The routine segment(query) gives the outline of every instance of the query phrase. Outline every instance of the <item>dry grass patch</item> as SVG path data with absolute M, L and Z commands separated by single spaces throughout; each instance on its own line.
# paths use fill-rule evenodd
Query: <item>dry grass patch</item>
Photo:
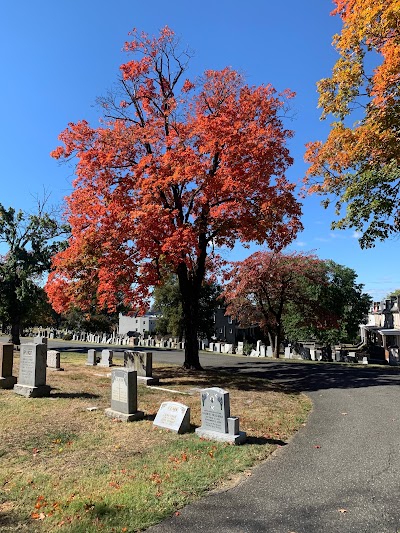
M 266 381 L 243 376 L 209 372 L 187 372 L 172 366 L 156 366 L 154 373 L 160 377 L 160 387 L 138 386 L 138 408 L 146 413 L 145 420 L 129 423 L 116 422 L 104 416 L 104 409 L 110 406 L 110 369 L 85 366 L 86 356 L 69 353 L 61 356 L 64 372 L 48 371 L 47 383 L 53 387 L 50 398 L 27 399 L 5 390 L 0 391 L 1 440 L 0 445 L 0 531 L 53 531 L 57 528 L 67 532 L 124 531 L 139 531 L 160 520 L 208 490 L 220 486 L 272 453 L 276 446 L 284 444 L 305 420 L 311 403 L 306 396 L 285 391 Z M 247 432 L 248 444 L 238 447 L 201 440 L 194 433 L 194 427 L 200 425 L 199 388 L 218 386 L 229 390 L 232 415 L 240 417 L 241 429 Z M 190 406 L 193 432 L 181 435 L 155 428 L 152 421 L 162 401 L 178 401 Z M 17 373 L 18 357 L 16 357 L 14 373 Z M 98 410 L 87 411 L 94 405 Z

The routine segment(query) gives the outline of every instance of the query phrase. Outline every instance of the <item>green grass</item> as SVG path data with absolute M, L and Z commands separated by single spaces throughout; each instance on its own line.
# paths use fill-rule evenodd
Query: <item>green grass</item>
M 0 531 L 52 532 L 58 530 L 73 533 L 139 531 L 163 519 L 211 489 L 236 482 L 242 473 L 269 456 L 281 442 L 286 442 L 306 419 L 311 403 L 304 395 L 287 392 L 264 380 L 211 372 L 184 372 L 177 367 L 163 366 L 156 368 L 154 373 L 160 377 L 162 387 L 188 393 L 195 387 L 203 388 L 212 385 L 218 385 L 229 390 L 232 415 L 240 417 L 241 430 L 248 432 L 248 443 L 239 447 L 198 439 L 193 427 L 200 425 L 200 394 L 183 394 L 138 386 L 138 409 L 145 411 L 146 419 L 128 424 L 106 418 L 103 411 L 110 405 L 110 386 L 109 369 L 84 366 L 85 356 L 69 353 L 61 356 L 64 372 L 48 373 L 48 382 L 53 388 L 50 398 L 26 399 L 10 391 L 0 391 L 0 415 L 2 422 L 2 438 L 0 445 Z M 152 421 L 161 403 L 168 400 L 183 402 L 191 407 L 192 432 L 180 435 L 154 427 Z M 97 405 L 98 410 L 88 412 L 87 407 Z

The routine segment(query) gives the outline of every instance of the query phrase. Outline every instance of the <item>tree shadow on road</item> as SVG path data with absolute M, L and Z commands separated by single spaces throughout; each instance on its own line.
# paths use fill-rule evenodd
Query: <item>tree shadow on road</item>
M 208 367 L 213 371 L 228 373 L 232 375 L 248 376 L 260 378 L 277 383 L 293 391 L 300 392 L 307 392 L 335 388 L 343 389 L 380 386 L 400 386 L 400 371 L 396 368 L 385 366 L 380 367 L 350 366 L 340 364 L 319 362 L 314 364 L 272 361 L 259 361 L 255 362 L 239 361 L 232 365 Z

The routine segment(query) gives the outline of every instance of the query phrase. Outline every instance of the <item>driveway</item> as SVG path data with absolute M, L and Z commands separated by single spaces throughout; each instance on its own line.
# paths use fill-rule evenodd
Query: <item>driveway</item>
M 258 375 L 283 383 L 298 391 L 304 391 L 311 397 L 314 407 L 307 424 L 287 445 L 281 448 L 268 460 L 252 470 L 252 475 L 233 489 L 212 494 L 182 509 L 181 513 L 148 530 L 152 533 L 191 532 L 246 533 L 250 532 L 287 533 L 390 533 L 400 532 L 400 373 L 389 368 L 348 367 L 334 364 L 315 364 L 253 360 L 242 358 L 223 358 L 224 365 L 220 364 L 221 358 L 210 359 L 202 356 L 203 366 Z

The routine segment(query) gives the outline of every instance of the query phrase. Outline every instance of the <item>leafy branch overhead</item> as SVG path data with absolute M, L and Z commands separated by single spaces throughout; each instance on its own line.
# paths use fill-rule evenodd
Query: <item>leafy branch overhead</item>
M 306 160 L 311 164 L 306 181 L 309 191 L 329 196 L 323 204 L 328 205 L 331 194 L 336 195 L 336 214 L 341 217 L 332 226 L 338 228 L 352 227 L 363 233 L 360 241 L 361 247 L 371 247 L 376 239 L 382 240 L 400 230 L 399 198 L 400 184 L 399 171 L 400 155 L 400 0 L 334 0 L 336 7 L 333 14 L 342 18 L 342 32 L 334 37 L 334 44 L 340 56 L 335 65 L 330 78 L 323 79 L 318 83 L 319 105 L 322 109 L 322 119 L 331 114 L 335 118 L 326 142 L 312 142 L 307 145 Z

